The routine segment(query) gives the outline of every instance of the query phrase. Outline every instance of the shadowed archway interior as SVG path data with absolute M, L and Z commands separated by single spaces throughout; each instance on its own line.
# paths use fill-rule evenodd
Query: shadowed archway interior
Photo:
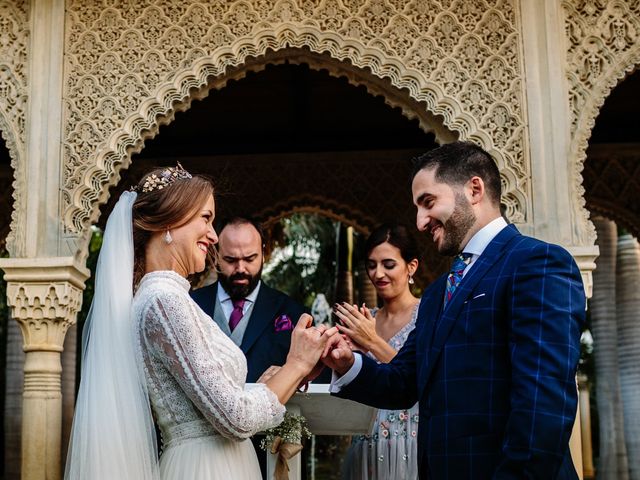
M 315 70 L 304 64 L 285 64 L 266 65 L 264 70 L 247 73 L 244 78 L 230 81 L 220 90 L 211 90 L 206 98 L 193 102 L 187 111 L 177 113 L 172 123 L 161 127 L 157 137 L 147 141 L 141 152 L 132 156 L 132 163 L 101 212 L 101 223 L 105 220 L 120 191 L 136 183 L 142 174 L 154 165 L 170 165 L 179 160 L 190 171 L 210 175 L 217 186 L 217 215 L 250 214 L 264 221 L 274 220 L 286 212 L 301 210 L 331 216 L 365 233 L 383 221 L 398 220 L 411 226 L 415 224 L 415 208 L 411 205 L 410 178 L 411 158 L 437 146 L 434 135 L 423 131 L 416 120 L 409 120 L 400 109 L 390 107 L 382 96 L 373 96 L 362 86 L 352 86 L 346 78 L 336 78 L 324 70 Z M 417 234 L 424 246 L 422 281 L 424 286 L 446 269 L 447 260 L 439 257 L 424 235 Z
M 603 106 L 595 124 L 587 153 L 587 159 L 583 173 L 586 204 L 589 211 L 600 214 L 613 220 L 633 234 L 636 238 L 640 237 L 640 132 L 638 118 L 640 114 L 640 69 L 631 74 L 614 89 Z
M 4 251 L 6 239 L 9 233 L 11 224 L 11 214 L 13 206 L 13 185 L 13 172 L 11 166 L 11 160 L 10 155 L 4 140 L 0 134 L 0 251 Z

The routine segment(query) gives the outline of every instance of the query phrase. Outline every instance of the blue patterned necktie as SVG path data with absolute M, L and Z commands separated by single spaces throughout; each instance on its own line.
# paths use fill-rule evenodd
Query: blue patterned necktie
M 451 299 L 457 287 L 462 280 L 464 271 L 469 264 L 472 254 L 470 253 L 460 253 L 455 258 L 451 267 L 447 280 L 446 288 L 445 292 L 443 309 Z

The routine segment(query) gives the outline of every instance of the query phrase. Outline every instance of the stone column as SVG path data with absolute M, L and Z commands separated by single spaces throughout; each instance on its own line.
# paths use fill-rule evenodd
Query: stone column
M 19 325 L 9 317 L 7 325 L 7 353 L 4 421 L 5 446 L 4 457 L 4 480 L 18 480 L 20 476 L 21 453 L 20 449 L 21 441 L 22 401 L 24 379 L 23 372 L 25 355 L 22 346 L 22 336 Z
M 344 302 L 353 303 L 354 299 L 353 290 L 352 258 L 353 250 L 353 228 L 348 226 L 340 225 L 338 237 L 338 249 L 337 256 L 338 260 L 337 264 L 338 266 L 336 292 L 336 302 Z
M 75 407 L 76 375 L 77 359 L 78 361 L 77 350 L 78 333 L 77 324 L 73 323 L 69 328 L 65 336 L 61 361 L 62 367 L 61 381 L 62 403 L 62 417 L 61 458 L 63 466 L 65 463 Z
M 597 381 L 595 388 L 598 408 L 599 426 L 599 451 L 598 480 L 628 480 L 628 467 L 627 452 L 625 444 L 620 387 L 617 332 L 618 326 L 616 315 L 616 271 L 617 227 L 615 223 L 602 217 L 596 216 L 592 220 L 596 228 L 598 245 L 600 249 L 600 255 L 596 261 L 597 267 L 593 274 L 593 295 L 589 303 L 591 318 L 591 330 L 594 340 L 594 350 L 595 370 Z
M 574 423 L 569 441 L 569 448 L 574 466 L 579 478 L 584 479 L 581 438 L 581 425 L 580 404 L 578 404 L 576 417 Z
M 620 375 L 620 382 L 623 410 L 625 437 L 628 456 L 630 480 L 640 480 L 640 413 L 640 333 L 640 248 L 636 239 L 627 233 L 618 238 L 617 257 L 616 298 L 618 327 L 618 344 Z
M 583 473 L 585 480 L 593 479 L 595 476 L 593 460 L 591 433 L 589 383 L 587 377 L 583 375 L 578 375 L 579 399 L 579 407 L 581 434 Z
M 61 354 L 67 329 L 76 321 L 76 315 L 81 306 L 84 283 L 89 274 L 86 269 L 75 264 L 75 258 L 0 259 L 0 266 L 5 272 L 8 302 L 11 309 L 12 316 L 19 324 L 23 335 L 25 356 L 22 414 L 22 458 L 21 475 L 24 480 L 57 480 L 61 478 L 61 412 L 62 403 L 61 386 Z

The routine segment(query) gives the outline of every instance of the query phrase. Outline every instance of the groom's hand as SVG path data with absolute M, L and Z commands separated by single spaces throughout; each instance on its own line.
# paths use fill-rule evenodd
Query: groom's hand
M 328 367 L 335 371 L 338 375 L 342 376 L 350 369 L 354 362 L 354 355 L 351 349 L 342 335 L 334 335 L 328 340 L 321 358 L 322 362 Z

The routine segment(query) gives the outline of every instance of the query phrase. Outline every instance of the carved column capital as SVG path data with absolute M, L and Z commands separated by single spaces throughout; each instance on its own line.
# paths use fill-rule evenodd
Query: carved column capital
M 59 257 L 55 258 L 40 258 L 0 259 L 0 267 L 6 272 L 4 277 L 7 282 L 7 296 L 12 316 L 20 325 L 24 338 L 24 351 L 61 351 L 67 329 L 76 321 L 76 315 L 81 306 L 84 283 L 89 274 L 87 269 L 74 263 L 73 257 Z
M 593 272 L 596 267 L 595 261 L 599 254 L 599 248 L 596 244 L 592 246 L 570 246 L 565 248 L 572 254 L 580 270 L 587 298 L 591 298 L 593 291 Z

